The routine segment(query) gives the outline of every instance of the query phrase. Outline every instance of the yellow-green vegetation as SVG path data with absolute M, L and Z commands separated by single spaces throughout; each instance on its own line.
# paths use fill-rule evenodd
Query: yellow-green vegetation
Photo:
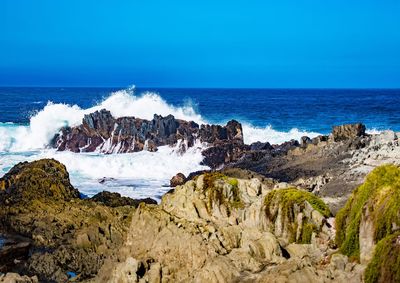
M 359 232 L 361 219 L 363 211 L 367 211 L 374 224 L 374 240 L 377 242 L 393 232 L 393 225 L 400 225 L 400 169 L 394 165 L 384 165 L 373 170 L 367 177 L 365 183 L 356 189 L 351 196 L 344 207 L 339 211 L 336 217 L 336 241 L 342 253 L 355 259 L 359 259 L 360 253 Z
M 329 208 L 324 202 L 312 193 L 294 188 L 289 188 L 283 189 L 274 190 L 267 194 L 264 201 L 265 204 L 267 217 L 274 223 L 278 214 L 274 207 L 281 206 L 282 220 L 286 222 L 286 226 L 290 234 L 290 242 L 295 242 L 305 244 L 311 242 L 312 232 L 318 232 L 319 227 L 311 223 L 307 217 L 304 217 L 299 238 L 296 239 L 297 229 L 297 223 L 295 216 L 294 206 L 304 207 L 305 202 L 307 202 L 316 210 L 320 212 L 323 216 L 328 217 L 331 215 Z
M 266 207 L 270 206 L 273 200 L 279 200 L 283 207 L 284 213 L 288 216 L 290 220 L 293 220 L 293 215 L 289 215 L 294 204 L 303 205 L 306 200 L 313 208 L 321 213 L 324 217 L 329 217 L 331 213 L 328 206 L 319 198 L 312 193 L 294 188 L 288 188 L 286 189 L 282 189 L 274 190 L 267 194 L 265 198 L 265 203 Z
M 365 282 L 368 283 L 387 282 L 385 283 L 396 282 L 400 282 L 400 232 L 396 233 L 388 236 L 381 240 L 377 245 L 375 249 L 374 255 L 371 261 L 368 265 L 365 272 Z
M 204 186 L 203 187 L 204 191 L 208 198 L 207 208 L 210 212 L 214 202 L 221 204 L 225 204 L 228 209 L 229 214 L 231 208 L 239 209 L 244 207 L 244 204 L 240 197 L 240 192 L 238 186 L 238 180 L 234 178 L 230 178 L 219 172 L 212 172 L 210 173 L 205 173 L 203 179 Z M 230 185 L 230 190 L 224 193 L 224 183 Z M 218 179 L 222 181 L 222 185 L 217 183 Z
M 307 244 L 311 243 L 312 233 L 314 232 L 318 232 L 318 227 L 315 225 L 306 221 L 306 223 L 303 223 L 302 229 L 300 237 L 296 242 L 300 244 Z
M 7 192 L 5 196 L 9 202 L 29 201 L 34 199 L 43 198 L 47 198 L 68 200 L 79 197 L 79 192 L 70 184 L 69 175 L 64 165 L 53 159 L 43 159 L 37 161 L 20 163 L 16 165 L 6 174 L 0 179 L 0 191 L 3 191 Z

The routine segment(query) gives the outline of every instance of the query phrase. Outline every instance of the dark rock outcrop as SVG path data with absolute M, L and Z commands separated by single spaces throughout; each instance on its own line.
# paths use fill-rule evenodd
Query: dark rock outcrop
M 104 109 L 84 116 L 81 125 L 76 127 L 68 127 L 62 128 L 60 133 L 55 136 L 51 145 L 61 151 L 68 150 L 75 152 L 91 152 L 98 150 L 103 153 L 119 153 L 134 152 L 143 150 L 156 151 L 158 146 L 175 144 L 180 139 L 184 139 L 188 141 L 188 145 L 192 147 L 194 140 L 194 133 L 198 132 L 199 126 L 193 122 L 188 122 L 176 119 L 171 115 L 164 117 L 157 115 L 151 121 L 132 117 L 128 117 L 114 118 L 109 111 Z
M 122 196 L 118 193 L 114 193 L 106 191 L 103 191 L 93 196 L 91 199 L 93 201 L 102 203 L 107 206 L 112 207 L 128 206 L 132 206 L 136 208 L 141 203 L 152 204 L 156 204 L 158 203 L 154 200 L 150 198 L 142 199 L 134 199 L 127 197 Z
M 226 126 L 212 125 L 203 125 L 200 127 L 195 122 L 176 119 L 171 115 L 164 117 L 155 114 L 152 120 L 148 120 L 132 117 L 128 117 L 114 118 L 109 111 L 104 109 L 84 116 L 82 124 L 76 127 L 66 127 L 61 129 L 60 133 L 55 136 L 52 141 L 52 146 L 61 151 L 68 150 L 75 152 L 92 152 L 97 150 L 103 153 L 119 153 L 134 152 L 143 150 L 156 151 L 158 146 L 169 145 L 174 145 L 180 140 L 185 140 L 188 147 L 193 147 L 196 137 L 202 142 L 212 145 L 216 145 L 221 143 L 232 142 L 243 144 L 243 138 L 241 124 L 236 121 L 230 121 Z
M 180 141 L 186 141 L 180 145 L 179 152 L 187 151 L 187 147 L 192 147 L 197 139 L 210 147 L 202 153 L 206 157 L 203 163 L 208 166 L 215 168 L 225 163 L 237 161 L 248 148 L 244 145 L 243 138 L 242 127 L 240 123 L 234 120 L 229 121 L 226 126 L 214 125 L 199 125 L 192 121 L 185 121 L 176 119 L 171 115 L 164 117 L 155 114 L 152 121 L 131 117 L 114 118 L 109 111 L 103 109 L 84 116 L 82 124 L 76 127 L 66 127 L 61 129 L 60 133 L 53 138 L 51 145 L 61 151 L 67 150 L 75 152 L 89 152 L 98 151 L 104 153 L 120 153 L 135 152 L 145 150 L 152 151 L 156 151 L 159 146 L 169 145 L 171 146 L 175 145 Z

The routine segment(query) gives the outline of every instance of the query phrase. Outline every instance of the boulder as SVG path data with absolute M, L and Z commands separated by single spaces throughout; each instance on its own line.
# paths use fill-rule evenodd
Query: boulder
M 35 199 L 39 199 L 46 198 L 54 200 L 62 200 L 67 201 L 79 198 L 79 191 L 70 184 L 69 175 L 64 165 L 53 159 L 44 159 L 31 162 L 23 162 L 16 165 L 0 179 L 0 194 L 3 196 L 0 199 L 0 203 L 6 203 L 6 204 L 31 201 Z
M 305 136 L 302 136 L 300 139 L 300 145 L 301 147 L 305 147 L 309 144 L 313 142 L 312 141 L 309 137 Z
M 348 140 L 352 140 L 358 137 L 365 136 L 365 132 L 366 128 L 365 125 L 361 124 L 362 123 L 358 123 L 356 124 L 347 124 L 338 126 L 334 126 L 332 132 L 333 138 L 335 142 L 343 141 Z
M 170 183 L 170 187 L 175 187 L 181 185 L 183 185 L 185 183 L 186 179 L 185 175 L 183 173 L 179 173 L 177 174 L 173 177 L 171 178 Z
M 0 181 L 0 233 L 13 232 L 12 242 L 7 235 L 6 240 L 0 250 L 0 262 L 1 272 L 21 272 L 37 275 L 40 282 L 66 282 L 68 278 L 67 272 L 73 271 L 82 279 L 87 279 L 96 274 L 106 258 L 111 257 L 122 244 L 126 234 L 127 224 L 135 208 L 127 206 L 111 207 L 86 199 L 82 201 L 79 197 L 79 192 L 69 183 L 69 177 L 64 165 L 52 159 L 44 159 L 36 161 L 20 163 L 13 167 Z

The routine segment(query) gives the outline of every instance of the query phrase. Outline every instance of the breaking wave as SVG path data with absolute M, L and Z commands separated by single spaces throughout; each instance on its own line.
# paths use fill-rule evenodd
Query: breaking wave
M 169 188 L 165 187 L 170 178 L 178 172 L 186 174 L 198 170 L 207 169 L 207 167 L 200 165 L 202 158 L 201 152 L 202 146 L 198 144 L 183 154 L 178 154 L 174 148 L 168 146 L 162 147 L 156 152 L 150 152 L 144 151 L 135 153 L 103 155 L 98 153 L 87 153 L 57 152 L 53 149 L 48 148 L 48 144 L 61 127 L 79 125 L 84 115 L 103 109 L 109 110 L 114 117 L 133 116 L 145 119 L 152 119 L 154 114 L 165 116 L 171 114 L 180 119 L 194 121 L 199 124 L 207 123 L 207 118 L 201 116 L 190 103 L 180 107 L 169 104 L 158 94 L 149 92 L 136 95 L 134 87 L 114 92 L 92 107 L 84 109 L 76 105 L 48 102 L 46 106 L 31 117 L 29 124 L 25 125 L 9 123 L 0 123 L 0 175 L 5 174 L 14 164 L 26 160 L 30 161 L 42 158 L 54 158 L 65 164 L 70 174 L 72 183 L 82 192 L 90 196 L 102 190 L 116 191 L 131 197 L 158 197 Z M 319 133 L 301 131 L 295 128 L 287 132 L 277 131 L 270 126 L 258 127 L 244 123 L 243 127 L 244 139 L 247 144 L 258 141 L 268 141 L 272 144 L 280 143 L 306 135 L 312 137 Z M 107 181 L 100 184 L 98 180 L 105 177 Z

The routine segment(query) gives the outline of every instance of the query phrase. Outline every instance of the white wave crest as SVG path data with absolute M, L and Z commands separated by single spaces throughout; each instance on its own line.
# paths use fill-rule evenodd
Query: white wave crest
M 137 97 L 134 93 L 134 87 L 129 89 L 118 91 L 113 93 L 108 97 L 96 105 L 87 109 L 83 109 L 76 105 L 72 105 L 48 102 L 44 108 L 31 117 L 30 122 L 28 126 L 12 126 L 0 129 L 0 151 L 8 151 L 17 152 L 42 149 L 46 147 L 59 129 L 65 126 L 76 126 L 80 124 L 85 114 L 89 114 L 102 109 L 106 109 L 110 111 L 114 117 L 134 116 L 144 119 L 152 119 L 154 114 L 166 116 L 170 114 L 174 115 L 176 119 L 190 120 L 201 124 L 204 123 L 201 116 L 195 112 L 194 108 L 190 104 L 178 107 L 169 104 L 158 95 L 154 93 L 147 92 Z
M 287 132 L 279 131 L 273 129 L 270 125 L 263 128 L 261 127 L 255 127 L 249 124 L 245 123 L 243 124 L 244 142 L 248 144 L 259 141 L 264 142 L 268 142 L 271 144 L 280 144 L 286 141 L 290 141 L 292 139 L 299 140 L 303 136 L 307 136 L 311 138 L 320 135 L 320 133 L 312 132 L 302 131 L 296 128 L 294 128 Z

